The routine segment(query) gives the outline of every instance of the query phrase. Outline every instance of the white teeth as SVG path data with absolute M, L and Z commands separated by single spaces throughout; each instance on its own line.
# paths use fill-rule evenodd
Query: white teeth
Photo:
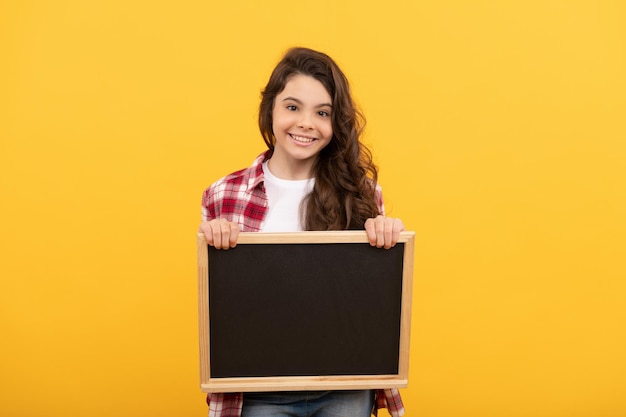
M 292 134 L 291 137 L 295 140 L 299 142 L 308 143 L 310 143 L 314 141 L 314 140 L 315 139 L 298 136 Z

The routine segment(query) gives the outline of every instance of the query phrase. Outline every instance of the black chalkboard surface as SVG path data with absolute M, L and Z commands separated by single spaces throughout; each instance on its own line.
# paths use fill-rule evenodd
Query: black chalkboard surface
M 207 245 L 202 236 L 198 237 L 201 367 L 201 388 L 207 392 L 325 389 L 381 388 L 406 386 L 408 369 L 408 341 L 410 326 L 410 303 L 414 233 L 403 231 L 399 244 L 388 250 L 374 248 L 368 245 L 364 232 L 304 232 L 300 233 L 241 233 L 236 249 L 217 250 Z

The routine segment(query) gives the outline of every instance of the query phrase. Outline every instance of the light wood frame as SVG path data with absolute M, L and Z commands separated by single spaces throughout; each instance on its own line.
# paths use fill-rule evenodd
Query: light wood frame
M 198 262 L 199 336 L 200 352 L 200 366 L 201 388 L 203 392 L 243 392 L 313 390 L 379 389 L 392 388 L 404 388 L 408 385 L 409 345 L 411 322 L 411 305 L 415 232 L 406 231 L 400 233 L 399 243 L 404 243 L 404 250 L 402 280 L 402 291 L 398 373 L 391 375 L 369 375 L 325 376 L 313 375 L 270 377 L 228 377 L 212 378 L 210 371 L 210 359 L 208 283 L 209 277 L 207 242 L 202 234 L 197 234 Z M 327 232 L 261 233 L 239 233 L 238 245 L 253 244 L 297 244 L 328 243 L 368 243 L 365 231 L 332 231 Z

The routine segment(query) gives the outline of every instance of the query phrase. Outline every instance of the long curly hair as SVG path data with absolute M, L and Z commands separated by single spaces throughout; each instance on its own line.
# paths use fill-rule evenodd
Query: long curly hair
M 312 191 L 303 201 L 301 207 L 304 214 L 304 230 L 331 230 L 362 229 L 366 220 L 379 214 L 375 193 L 378 174 L 372 158 L 371 151 L 359 140 L 365 124 L 365 119 L 352 99 L 348 80 L 335 62 L 326 54 L 306 48 L 297 47 L 289 50 L 275 68 L 262 94 L 259 112 L 259 129 L 270 151 L 274 151 L 275 139 L 272 127 L 272 114 L 275 98 L 284 89 L 286 84 L 292 76 L 299 74 L 310 76 L 322 83 L 332 99 L 332 109 L 331 116 L 333 136 L 330 142 L 319 154 L 314 166 L 315 185 Z

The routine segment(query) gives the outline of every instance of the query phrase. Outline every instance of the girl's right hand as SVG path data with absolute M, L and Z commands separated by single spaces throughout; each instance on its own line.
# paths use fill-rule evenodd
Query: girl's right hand
M 203 233 L 208 244 L 218 249 L 225 249 L 234 248 L 237 242 L 239 231 L 239 226 L 236 222 L 231 222 L 225 219 L 214 219 L 209 221 L 203 221 L 199 228 L 199 232 Z

